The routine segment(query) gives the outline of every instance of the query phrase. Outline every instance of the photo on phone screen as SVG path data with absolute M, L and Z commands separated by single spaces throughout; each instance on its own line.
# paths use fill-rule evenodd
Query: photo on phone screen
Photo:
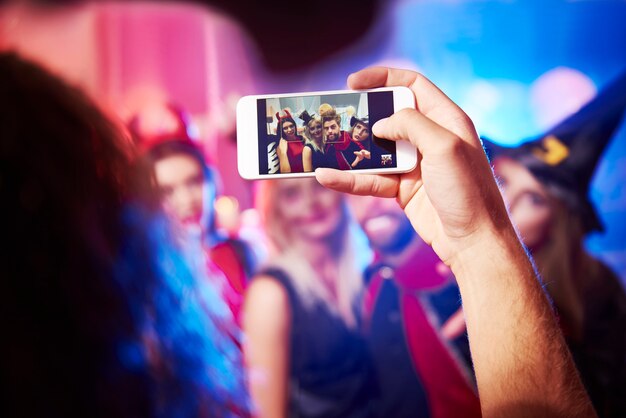
M 340 94 L 289 96 L 257 99 L 257 110 L 259 175 L 311 172 L 320 167 L 350 170 L 385 168 L 397 167 L 396 142 L 374 137 L 371 132 L 371 127 L 376 121 L 394 114 L 394 99 L 392 91 L 371 91 Z

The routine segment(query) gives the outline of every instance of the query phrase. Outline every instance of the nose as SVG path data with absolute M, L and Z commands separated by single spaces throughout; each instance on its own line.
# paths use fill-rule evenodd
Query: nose
M 190 189 L 186 187 L 180 187 L 174 197 L 176 205 L 181 212 L 186 212 L 191 210 L 193 206 L 193 195 Z

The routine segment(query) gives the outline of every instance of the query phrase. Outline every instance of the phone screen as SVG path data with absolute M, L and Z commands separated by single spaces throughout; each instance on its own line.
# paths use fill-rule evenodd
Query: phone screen
M 344 170 L 392 168 L 397 167 L 396 142 L 374 137 L 371 132 L 371 127 L 376 121 L 394 114 L 394 100 L 392 91 L 295 96 L 257 99 L 259 175 L 306 172 L 313 171 L 320 166 Z

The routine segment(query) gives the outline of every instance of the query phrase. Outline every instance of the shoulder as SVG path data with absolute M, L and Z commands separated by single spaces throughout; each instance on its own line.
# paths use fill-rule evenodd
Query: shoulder
M 287 291 L 285 287 L 277 277 L 270 273 L 262 272 L 254 277 L 248 289 L 247 293 L 251 295 L 257 293 L 265 292 L 265 293 L 273 295 L 273 297 L 277 297 L 279 295 L 287 295 Z
M 263 310 L 267 312 L 275 310 L 288 309 L 289 305 L 289 293 L 284 284 L 273 275 L 263 273 L 254 277 L 246 291 L 245 303 L 246 309 L 251 308 Z
M 275 277 L 268 274 L 261 274 L 254 277 L 246 292 L 244 307 L 244 328 L 253 329 L 263 326 L 270 325 L 272 329 L 281 329 L 287 328 L 290 320 L 290 304 L 288 292 L 284 286 Z

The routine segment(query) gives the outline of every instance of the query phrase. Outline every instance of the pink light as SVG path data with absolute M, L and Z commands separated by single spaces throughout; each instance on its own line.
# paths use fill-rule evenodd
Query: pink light
M 543 74 L 532 84 L 530 93 L 532 106 L 538 126 L 543 129 L 549 129 L 564 119 L 577 111 L 596 95 L 596 88 L 592 81 L 584 74 L 576 70 L 565 67 L 558 67 Z

